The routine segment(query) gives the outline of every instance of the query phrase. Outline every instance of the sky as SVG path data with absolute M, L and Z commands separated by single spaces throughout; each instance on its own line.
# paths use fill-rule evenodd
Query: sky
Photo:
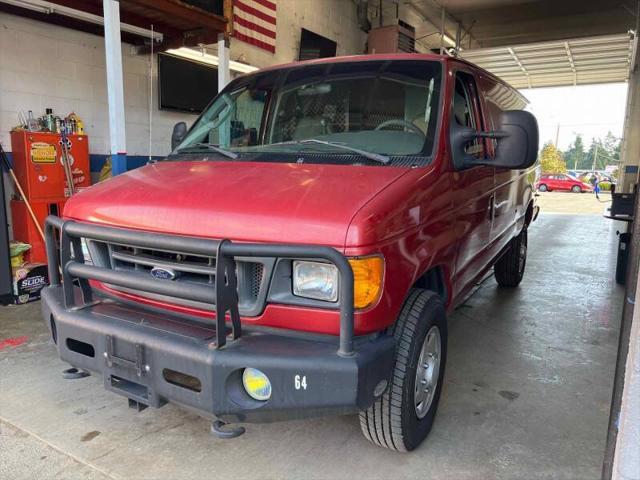
M 549 141 L 555 143 L 556 133 L 559 125 L 558 147 L 562 150 L 566 150 L 577 134 L 581 134 L 586 148 L 590 145 L 592 138 L 604 137 L 609 130 L 617 137 L 622 137 L 626 100 L 627 83 L 622 83 L 610 84 L 528 89 L 519 90 L 530 102 L 528 109 L 535 115 L 538 120 L 540 132 L 540 146 Z

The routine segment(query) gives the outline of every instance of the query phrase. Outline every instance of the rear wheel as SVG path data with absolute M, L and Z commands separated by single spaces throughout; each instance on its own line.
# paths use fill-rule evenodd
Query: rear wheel
M 538 189 L 540 192 L 544 192 L 548 191 L 548 189 L 547 185 L 543 184 L 540 184 L 538 188 Z
M 393 328 L 393 334 L 396 341 L 395 365 L 388 389 L 370 408 L 360 413 L 361 428 L 364 436 L 376 445 L 398 451 L 410 451 L 417 447 L 427 436 L 433 425 L 442 388 L 447 346 L 447 331 L 445 310 L 441 299 L 435 292 L 413 288 Z
M 499 285 L 503 287 L 514 287 L 518 286 L 522 279 L 525 271 L 527 252 L 527 231 L 526 226 L 519 235 L 511 240 L 507 250 L 494 266 L 494 275 Z
M 572 186 L 571 191 L 574 193 L 581 193 L 582 191 L 581 187 L 577 185 L 573 185 L 575 186 Z

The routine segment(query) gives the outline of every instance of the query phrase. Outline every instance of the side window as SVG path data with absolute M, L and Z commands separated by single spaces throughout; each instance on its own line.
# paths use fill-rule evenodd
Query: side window
M 469 89 L 462 77 L 462 74 L 458 73 L 455 80 L 455 89 L 453 109 L 455 120 L 459 125 L 474 128 L 476 128 L 476 124 L 472 106 L 473 105 Z
M 481 117 L 477 100 L 477 91 L 473 77 L 471 75 L 461 72 L 457 72 L 455 80 L 455 87 L 453 103 L 453 109 L 454 121 L 460 125 L 478 130 L 482 130 Z M 484 145 L 482 139 L 476 139 L 469 143 L 466 149 L 467 153 L 477 158 L 482 158 L 484 155 Z

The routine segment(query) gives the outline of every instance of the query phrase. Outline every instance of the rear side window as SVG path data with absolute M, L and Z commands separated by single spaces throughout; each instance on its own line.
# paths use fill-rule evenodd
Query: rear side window
M 459 73 L 456 77 L 455 84 L 455 88 L 453 113 L 455 120 L 458 125 L 476 129 L 476 124 L 473 109 L 473 104 L 470 90 L 463 79 L 462 74 Z
M 454 120 L 458 125 L 471 128 L 478 131 L 483 130 L 483 127 L 479 108 L 476 84 L 472 75 L 462 72 L 457 72 L 455 79 L 455 86 L 453 102 L 453 114 Z M 484 157 L 484 145 L 481 139 L 475 139 L 466 146 L 466 152 L 476 158 L 480 158 Z

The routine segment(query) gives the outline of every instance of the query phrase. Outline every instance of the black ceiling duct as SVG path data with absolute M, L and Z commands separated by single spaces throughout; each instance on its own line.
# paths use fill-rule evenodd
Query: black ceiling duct
M 371 24 L 368 17 L 369 0 L 357 0 L 357 18 L 360 29 L 368 33 L 371 28 Z

